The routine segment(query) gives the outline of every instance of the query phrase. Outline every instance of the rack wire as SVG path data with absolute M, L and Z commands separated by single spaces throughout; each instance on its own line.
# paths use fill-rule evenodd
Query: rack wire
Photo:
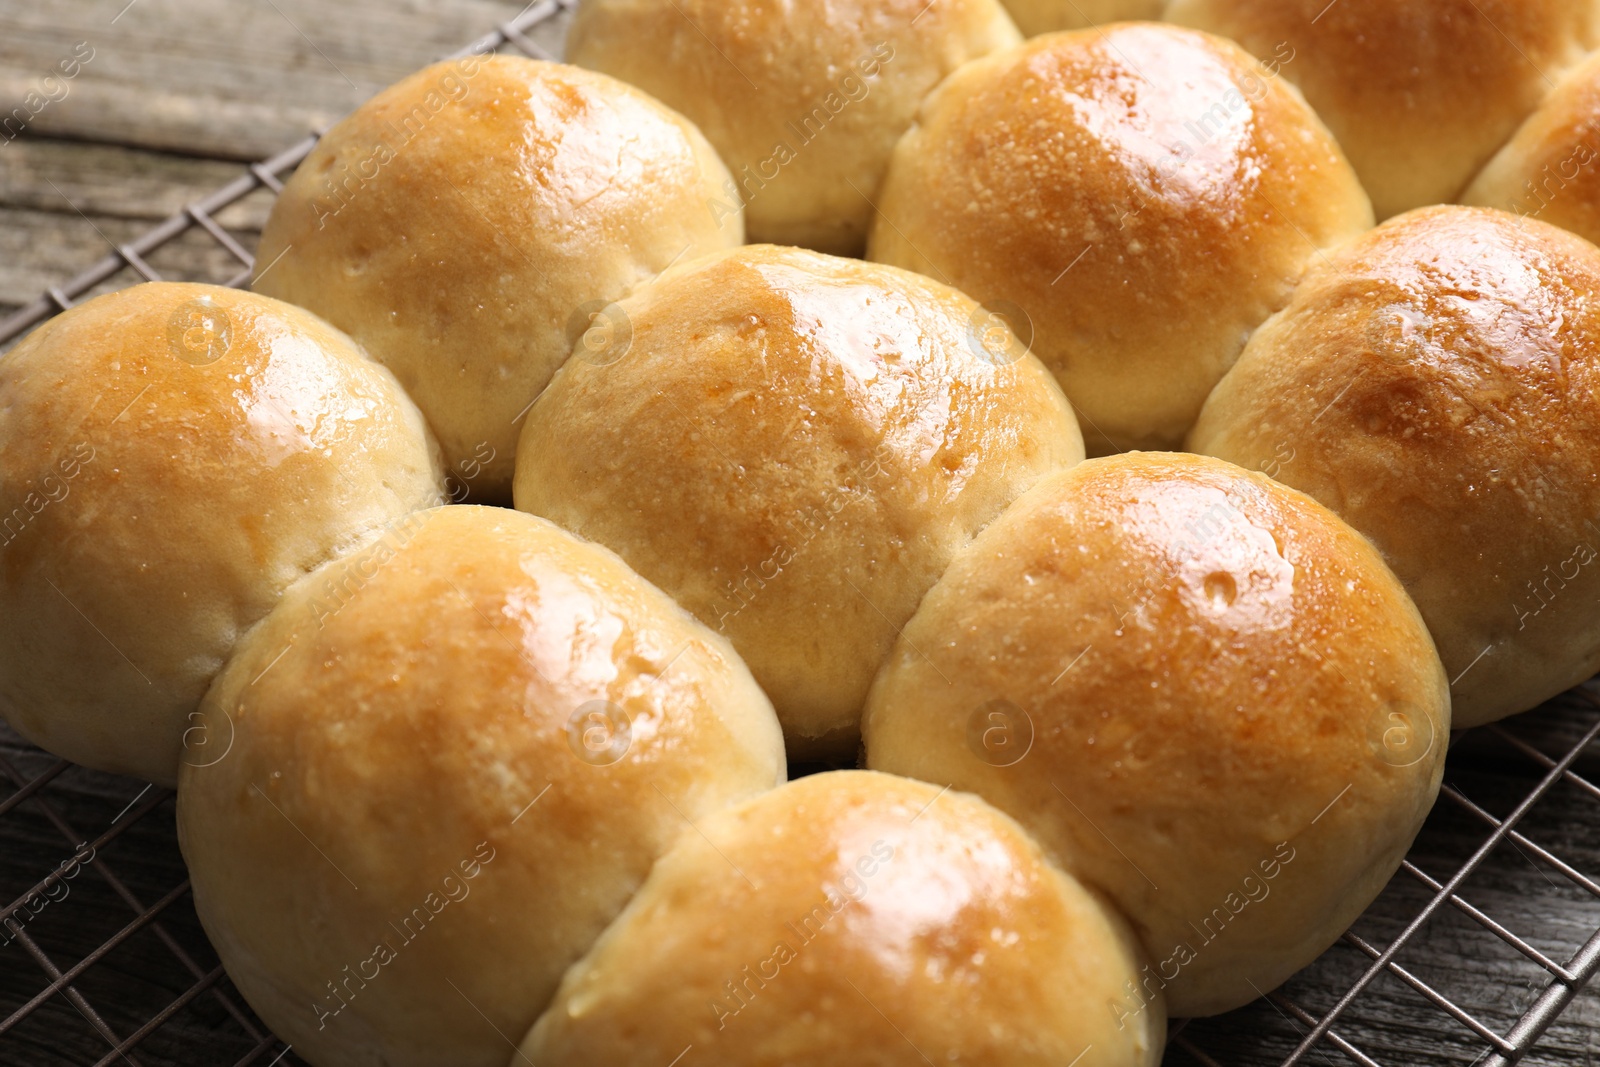
M 1600 856 L 1600 701 L 1590 683 L 1558 698 L 1536 713 L 1454 737 L 1441 801 L 1390 887 L 1339 944 L 1281 989 L 1226 1017 L 1173 1024 L 1166 1063 L 1206 1067 L 1351 1063 L 1369 1067 L 1427 1063 L 1506 1067 L 1542 1054 L 1540 1043 L 1600 969 L 1600 882 L 1535 839 L 1556 837 Z M 46 984 L 24 1000 L 0 999 L 0 1066 L 51 1063 L 63 1027 L 86 1028 L 104 1047 L 96 1066 L 214 1063 L 285 1065 L 301 1061 L 259 1021 L 233 988 L 198 925 L 176 839 L 171 793 L 54 760 L 0 727 L 0 813 L 0 958 L 0 974 L 28 956 Z M 0 322 L 0 347 L 117 278 L 159 280 L 146 257 L 193 229 L 205 231 L 237 266 L 218 283 L 244 287 L 255 265 L 249 250 L 215 220 L 222 209 L 264 189 L 274 195 L 318 140 L 317 131 L 127 243 Z M 448 58 L 509 47 L 537 59 L 555 58 L 532 34 L 551 38 L 576 0 L 540 0 Z M 1533 893 L 1554 922 L 1520 934 L 1491 913 Z M 1551 1063 L 1598 1064 L 1588 1037 L 1582 1049 L 1553 1049 Z M 120 969 L 118 956 L 142 941 L 147 958 L 135 972 Z M 1464 959 L 1481 961 L 1486 971 L 1461 988 Z M 108 930 L 97 929 L 120 910 L 126 919 Z M 110 855 L 137 875 L 118 876 Z M 95 818 L 98 831 L 85 833 L 83 817 Z M 153 974 L 150 952 L 167 964 Z

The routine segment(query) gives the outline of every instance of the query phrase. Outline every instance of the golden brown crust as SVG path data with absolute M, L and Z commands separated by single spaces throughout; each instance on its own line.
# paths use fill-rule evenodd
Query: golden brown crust
M 616 318 L 629 341 L 596 360 L 575 356 L 526 419 L 517 471 L 516 504 L 615 550 L 703 621 L 729 635 L 779 709 L 792 755 L 846 755 L 855 748 L 861 701 L 896 632 L 957 550 L 1043 473 L 1081 460 L 1083 446 L 1070 410 L 1049 374 L 969 298 L 928 279 L 886 267 L 769 246 L 751 246 L 680 267 L 619 305 Z M 1010 343 L 983 348 L 990 329 Z
M 1209 402 L 1191 440 L 1192 448 L 1269 472 L 1327 504 L 1375 543 L 1413 596 L 1432 631 L 1451 679 L 1458 727 L 1470 727 L 1529 708 L 1600 670 L 1600 617 L 1592 610 L 1600 579 L 1590 564 L 1600 546 L 1600 454 L 1600 249 L 1551 226 L 1484 209 L 1440 207 L 1406 214 L 1348 246 L 1311 272 L 1286 311 L 1263 328 Z
M 500 509 L 447 506 L 403 520 L 372 548 L 315 572 L 251 635 L 211 692 L 179 784 L 179 831 L 200 917 L 237 985 L 273 1030 L 318 1064 L 504 1065 L 507 1034 L 520 1035 L 544 1008 L 565 966 L 585 951 L 689 820 L 775 786 L 786 774 L 780 735 L 769 705 L 732 650 L 605 551 L 531 517 Z
M 1476 178 L 1461 198 L 1464 203 L 1497 208 L 1559 226 L 1592 241 L 1600 240 L 1600 56 L 1592 57 L 1578 67 L 1555 89 Z
M 1168 0 L 1004 0 L 1005 6 L 1023 33 L 1030 37 L 1050 32 L 1079 29 L 1117 21 L 1154 20 L 1161 18 Z
M 976 792 L 1020 820 L 1077 878 L 1106 893 L 1138 932 L 1174 1015 L 1210 1014 L 1245 1004 L 1315 958 L 1350 925 L 1391 876 L 1435 798 L 1450 725 L 1446 679 L 1416 609 L 1370 545 L 1317 503 L 1266 478 L 1211 459 L 1178 454 L 1131 454 L 1087 463 L 1047 479 L 995 522 L 929 592 L 874 686 L 863 725 L 869 766 Z
M 974 62 L 950 78 L 925 104 L 918 123 L 899 144 L 880 198 L 868 256 L 940 278 L 983 301 L 1019 304 L 1035 330 L 1034 350 L 1056 374 L 1080 415 L 1091 452 L 1178 445 L 1210 390 L 1240 351 L 1249 333 L 1285 302 L 1305 263 L 1324 248 L 1371 225 L 1371 210 L 1335 143 L 1297 94 L 1233 44 L 1187 30 L 1150 24 L 1122 24 L 1102 29 L 1041 37 L 1015 50 Z
M 1020 35 L 997 0 L 586 0 L 578 8 L 566 47 L 569 60 L 636 84 L 696 121 L 733 171 L 735 186 L 718 197 L 729 206 L 744 202 L 752 241 L 800 245 L 838 254 L 860 254 L 871 217 L 870 200 L 881 181 L 896 141 L 911 123 L 924 96 L 962 62 L 1019 43 Z
M 153 282 L 101 296 L 62 314 L 33 333 L 0 362 L 0 710 L 24 737 L 79 763 L 172 784 L 186 721 L 243 631 L 267 613 L 285 587 L 338 552 L 349 550 L 399 516 L 439 502 L 443 487 L 436 450 L 420 415 L 389 372 L 371 361 L 346 337 L 305 311 L 266 298 L 213 286 Z
M 396 373 L 438 433 L 448 466 L 474 502 L 508 502 L 519 418 L 566 357 L 592 314 L 678 259 L 743 243 L 742 215 L 712 210 L 728 173 L 693 125 L 628 85 L 573 67 L 508 57 L 470 57 L 430 67 L 383 91 L 331 130 L 289 180 L 262 234 L 255 289 L 314 310 L 350 334 Z
M 1142 961 L 1123 923 L 1050 863 L 1018 825 L 976 798 L 881 774 L 838 772 L 806 778 L 708 819 L 661 860 L 628 909 L 564 980 L 559 996 L 522 1044 L 523 1056 L 542 1067 L 666 1064 L 690 1045 L 700 1061 L 756 1067 L 835 1067 L 841 1063 L 899 1067 L 954 1063 L 1007 1067 L 1152 1067 L 1160 1058 L 1166 1019 L 1160 1002 L 1118 1024 L 1125 983 L 1135 982 Z
M 1343 0 L 1331 5 L 1325 0 L 1173 0 L 1167 19 L 1234 38 L 1259 57 L 1279 59 L 1283 75 L 1300 87 L 1344 147 L 1373 200 L 1379 219 L 1421 206 L 1451 201 L 1529 114 L 1556 80 L 1600 41 L 1600 5 L 1593 0 Z

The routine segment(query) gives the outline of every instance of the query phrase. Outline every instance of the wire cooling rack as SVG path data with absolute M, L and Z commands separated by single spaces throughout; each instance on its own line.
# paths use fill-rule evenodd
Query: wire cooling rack
M 1600 867 L 1600 692 L 1585 685 L 1528 715 L 1454 737 L 1442 797 L 1396 879 L 1340 943 L 1283 987 L 1244 1009 L 1215 1019 L 1173 1023 L 1167 1065 L 1270 1067 L 1353 1062 L 1363 1067 L 1540 1064 L 1600 1066 L 1600 999 L 1583 991 L 1600 966 L 1600 883 L 1580 866 Z M 177 845 L 171 792 L 87 770 L 43 754 L 0 725 L 0 901 L 0 983 L 0 1067 L 81 1064 L 298 1064 L 293 1050 L 271 1034 L 233 988 L 197 922 Z M 243 287 L 254 265 L 250 252 L 215 220 L 218 211 L 264 189 L 273 194 L 318 140 L 314 133 L 138 237 L 0 322 L 0 349 L 87 294 L 159 277 L 145 257 L 190 230 L 203 229 L 238 267 L 215 282 Z M 456 54 L 510 48 L 536 58 L 553 59 L 571 0 L 541 0 Z M 37 988 L 14 979 L 24 969 L 39 976 Z

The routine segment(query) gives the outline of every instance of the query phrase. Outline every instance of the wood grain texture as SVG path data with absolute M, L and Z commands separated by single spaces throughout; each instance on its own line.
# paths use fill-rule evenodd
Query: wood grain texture
M 1544 971 L 1461 911 L 1448 906 L 1438 911 L 1398 955 L 1396 962 L 1488 1027 L 1504 1035 L 1550 980 Z M 1562 965 L 1600 928 L 1600 899 L 1517 845 L 1505 843 L 1492 852 L 1459 892 L 1463 898 Z M 1487 1052 L 1487 1043 L 1392 974 L 1385 974 L 1344 1014 L 1334 1030 L 1380 1064 L 1425 1067 L 1474 1064 Z M 1498 817 L 1509 814 L 1543 777 L 1543 769 L 1486 729 L 1459 738 L 1450 755 L 1445 783 Z M 1185 1028 L 1184 1036 L 1224 1065 L 1278 1064 L 1309 1029 L 1280 1006 L 1260 1001 L 1219 1019 L 1196 1021 Z M 1522 833 L 1592 879 L 1600 869 L 1600 801 L 1568 783 L 1556 786 L 1520 825 Z M 1492 828 L 1448 799 L 1440 799 L 1411 852 L 1410 860 L 1440 882 L 1447 881 L 1489 835 Z M 1600 1063 L 1600 995 L 1592 988 L 1580 994 L 1522 1063 L 1542 1067 L 1594 1067 Z M 1368 957 L 1342 944 L 1290 981 L 1279 993 L 1317 1016 L 1332 1006 L 1368 967 Z M 1567 752 L 1600 713 L 1575 701 L 1565 700 L 1503 724 L 1505 731 L 1554 757 Z M 1387 947 L 1433 895 L 1416 880 L 1401 872 L 1353 931 L 1379 948 Z M 1600 755 L 1592 746 L 1574 769 L 1592 782 L 1600 780 Z M 1306 1063 L 1325 1065 L 1350 1062 L 1326 1043 Z M 1166 1058 L 1171 1067 L 1204 1063 L 1177 1047 Z
M 0 318 L 87 266 L 119 242 L 243 172 L 243 164 L 264 158 L 335 121 L 381 88 L 518 15 L 524 5 L 506 0 L 335 0 L 53 0 L 0 0 Z M 159 258 L 161 273 L 185 280 L 224 280 L 238 269 L 205 234 L 190 234 Z M 261 194 L 218 219 L 251 251 L 271 198 Z M 559 54 L 565 20 L 552 20 L 529 35 L 543 48 Z M 73 62 L 85 43 L 93 55 L 66 79 L 60 64 Z M 133 280 L 130 274 L 101 288 L 110 289 Z
M 243 162 L 264 157 L 337 118 L 379 88 L 517 14 L 519 4 L 492 0 L 102 0 L 0 0 L 0 125 L 80 42 L 89 42 L 94 56 L 14 141 L 0 134 L 0 316 L 79 271 L 119 243 L 243 172 Z M 167 798 L 114 842 L 24 927 L 63 968 L 86 956 L 135 915 L 104 878 L 113 870 L 143 905 L 150 905 L 185 881 Z M 1447 907 L 1401 953 L 1399 962 L 1486 1024 L 1504 1032 L 1542 989 L 1541 971 L 1461 912 Z M 1462 895 L 1562 963 L 1600 926 L 1600 900 L 1517 847 L 1501 846 L 1468 882 Z M 1484 1042 L 1394 977 L 1385 976 L 1343 1016 L 1336 1030 L 1386 1067 L 1464 1067 L 1482 1057 Z M 146 927 L 85 973 L 75 986 L 120 1037 L 131 1033 L 192 985 L 192 975 L 155 931 Z M 256 1045 L 215 994 L 243 1003 L 224 978 L 140 1044 L 129 1062 L 150 1066 L 235 1063 Z M 1279 1008 L 1264 1000 L 1239 1012 L 1186 1026 L 1182 1036 L 1226 1067 L 1266 1067 L 1281 1062 L 1305 1028 Z M 109 1048 L 72 1003 L 58 995 L 0 1040 L 0 1067 L 56 1067 L 95 1063 Z M 1497 816 L 1508 813 L 1544 773 L 1493 734 L 1480 732 L 1457 743 L 1446 780 Z M 10 903 L 71 854 L 73 845 L 33 798 L 0 815 L 0 908 Z M 1600 878 L 1600 799 L 1562 784 L 1528 817 L 1524 832 L 1590 878 Z M 142 784 L 72 768 L 39 794 L 82 839 L 108 829 Z M 1600 990 L 1582 993 L 1524 1062 L 1537 1067 L 1600 1067 Z M 1441 801 L 1412 854 L 1419 867 L 1444 881 L 1485 838 L 1490 828 L 1449 801 Z M 1283 995 L 1316 1013 L 1329 1007 L 1367 966 L 1358 950 L 1340 946 L 1288 984 Z M 1571 701 L 1512 721 L 1509 731 L 1554 757 L 1568 750 L 1600 713 Z M 237 266 L 211 238 L 194 230 L 150 259 L 169 278 L 221 280 Z M 1386 946 L 1429 896 L 1415 880 L 1402 873 L 1356 929 L 1362 937 Z M 19 942 L 0 943 L 0 1019 L 47 985 L 46 973 Z M 161 916 L 163 930 L 205 973 L 217 964 L 184 893 Z M 54 762 L 0 729 L 0 805 L 17 790 L 8 768 L 27 781 Z M 271 202 L 263 191 L 221 213 L 219 223 L 251 250 Z M 1349 1061 L 1325 1044 L 1306 1062 L 1324 1067 Z M 1590 751 L 1578 769 L 1600 782 L 1600 752 Z M 1207 1063 L 1174 1046 L 1169 1065 Z M 272 1043 L 254 1062 L 270 1064 L 283 1047 Z M 539 33 L 541 45 L 558 48 L 559 29 Z
M 36 134 L 131 145 L 215 158 L 256 160 L 282 148 L 315 127 L 327 125 L 387 85 L 514 16 L 522 5 L 498 0 L 136 0 L 55 0 L 45 4 L 9 0 L 0 10 L 0 101 L 19 101 L 83 41 L 94 51 L 64 99 L 43 109 L 32 123 Z
M 244 172 L 243 166 L 232 162 L 196 159 L 124 147 L 20 139 L 0 151 L 0 316 L 38 295 L 46 286 L 60 284 L 122 242 Z M 239 271 L 241 265 L 204 231 L 192 230 L 151 257 L 151 267 L 174 280 L 220 281 Z M 217 221 L 248 250 L 252 250 L 271 205 L 271 195 L 263 189 L 220 214 Z M 134 281 L 131 271 L 97 289 L 97 293 Z

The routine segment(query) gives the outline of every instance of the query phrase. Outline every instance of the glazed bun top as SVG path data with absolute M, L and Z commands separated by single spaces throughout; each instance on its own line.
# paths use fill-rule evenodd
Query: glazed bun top
M 780 733 L 769 704 L 731 648 L 603 548 L 582 542 L 545 521 L 505 509 L 453 506 L 423 511 L 392 526 L 376 543 L 311 574 L 249 636 L 212 689 L 180 777 L 179 828 L 200 916 L 236 983 L 279 1035 L 313 1063 L 496 1067 L 507 1062 L 506 1041 L 495 1030 L 521 1035 L 548 1002 L 564 969 L 593 943 L 678 835 L 714 811 L 774 787 L 786 776 Z
M 1167 19 L 1234 38 L 1259 57 L 1277 64 L 1283 76 L 1297 85 L 1340 140 L 1372 198 L 1379 220 L 1421 206 L 1452 201 L 1532 110 L 1559 77 L 1600 41 L 1600 5 L 1591 0 L 1326 0 L 1172 0 Z
M 859 254 L 872 216 L 872 201 L 897 138 L 908 128 L 924 96 L 962 62 L 1019 42 L 1019 32 L 996 0 L 586 0 L 578 8 L 566 45 L 569 61 L 611 74 L 648 91 L 698 124 L 733 172 L 733 187 L 717 195 L 730 208 L 744 202 L 751 241 L 805 246 L 836 254 Z
M 895 634 L 956 551 L 1044 473 L 1082 460 L 1082 443 L 1071 410 L 1049 373 L 972 299 L 933 280 L 894 268 L 789 248 L 756 245 L 681 265 L 613 309 L 609 344 L 574 355 L 527 417 L 516 472 L 516 504 L 614 550 L 709 625 L 727 634 L 776 704 L 793 756 L 846 755 L 854 750 L 861 702 Z
M 728 173 L 694 125 L 630 85 L 575 67 L 510 57 L 469 57 L 428 67 L 378 94 L 328 132 L 287 183 L 261 236 L 254 289 L 313 310 L 352 336 L 397 375 L 436 431 L 450 469 L 474 503 L 508 503 L 519 419 L 564 360 L 595 311 L 681 258 L 743 243 L 742 212 L 712 212 Z
M 1594 55 L 1570 72 L 1477 177 L 1462 196 L 1463 203 L 1497 208 L 1562 227 L 1593 242 L 1600 241 L 1600 135 L 1600 55 Z
M 689 1045 L 704 1062 L 753 1067 L 824 1067 L 868 1063 L 878 1067 L 924 1067 L 928 1062 L 1007 1066 L 1150 1067 L 1159 1062 L 1166 1024 L 1161 1003 L 1120 1016 L 1114 1011 L 1139 979 L 1140 956 L 1122 921 L 1052 864 L 1019 825 L 976 797 L 888 775 L 848 771 L 809 776 L 705 820 L 702 834 L 685 834 L 590 954 L 567 973 L 557 998 L 521 1046 L 526 1060 L 544 1067 L 669 1063 Z
M 1427 631 L 1404 590 L 1371 546 L 1337 516 L 1304 495 L 1227 463 L 1185 454 L 1135 453 L 1090 461 L 1046 479 L 985 530 L 924 599 L 874 686 L 863 725 L 868 766 L 977 793 L 1024 823 L 1071 873 L 1108 896 L 1138 931 L 1174 1015 L 1211 1014 L 1241 1006 L 1281 983 L 1332 944 L 1388 881 L 1432 804 L 1442 771 L 1450 721 L 1447 683 Z
M 1438 207 L 1404 214 L 1355 241 L 1312 269 L 1283 314 L 1264 326 L 1210 399 L 1190 441 L 1192 448 L 1270 473 L 1326 504 L 1378 545 L 1426 618 L 1453 683 L 1457 727 L 1469 727 L 1527 709 L 1600 670 L 1600 621 L 1592 610 L 1600 576 L 1588 563 L 1600 541 L 1594 526 L 1600 507 L 1600 249 L 1556 227 L 1483 208 Z
M 965 66 L 928 98 L 917 125 L 901 140 L 884 186 L 869 248 L 870 258 L 927 273 L 1021 319 L 1013 325 L 1054 372 L 1079 413 L 1091 453 L 1178 446 L 1210 390 L 1240 351 L 1249 332 L 1285 303 L 1307 260 L 1372 224 L 1368 202 L 1330 134 L 1294 91 L 1230 41 L 1166 25 L 1127 23 L 1094 30 L 1048 35 Z
M 268 612 L 286 587 L 314 567 L 374 536 L 392 520 L 443 499 L 437 451 L 419 413 L 392 376 L 334 328 L 300 308 L 237 290 L 203 285 L 151 282 L 98 297 L 51 319 L 0 361 L 0 701 L 11 725 L 40 746 L 92 767 L 172 783 L 188 717 L 243 632 Z

